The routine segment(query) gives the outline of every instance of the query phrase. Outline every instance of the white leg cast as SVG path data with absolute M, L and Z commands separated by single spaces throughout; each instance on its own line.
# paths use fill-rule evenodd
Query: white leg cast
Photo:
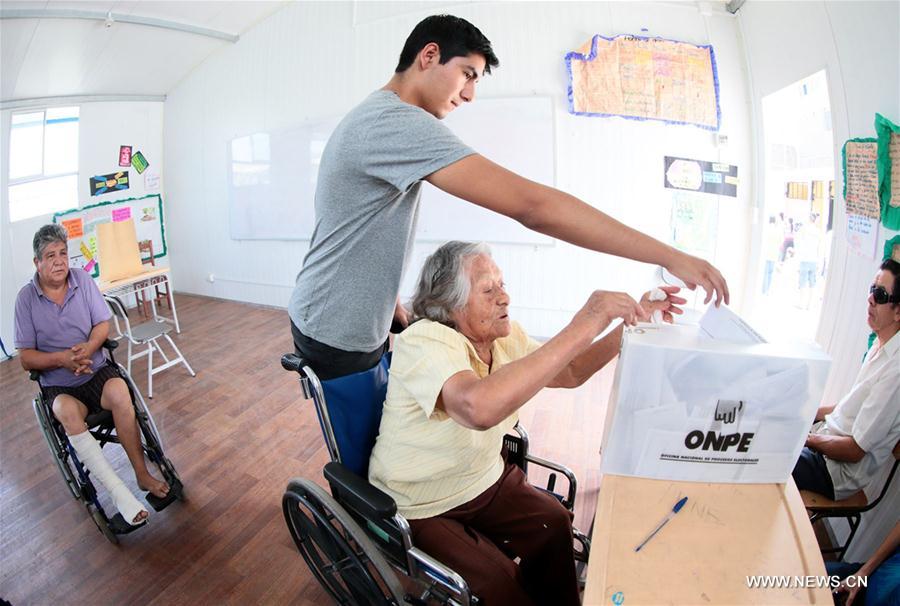
M 146 510 L 117 475 L 104 456 L 98 443 L 88 430 L 80 434 L 68 436 L 72 445 L 81 461 L 102 484 L 110 494 L 117 509 L 122 515 L 126 522 L 132 524 L 139 513 Z

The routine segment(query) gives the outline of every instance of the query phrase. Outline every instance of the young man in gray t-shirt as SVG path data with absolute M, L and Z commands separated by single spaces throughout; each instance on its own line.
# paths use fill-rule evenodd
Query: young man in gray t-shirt
M 312 239 L 288 307 L 295 347 L 323 380 L 372 368 L 387 349 L 387 338 L 392 321 L 404 327 L 408 319 L 397 299 L 401 280 L 414 239 L 422 179 L 448 193 L 507 216 L 532 229 L 588 249 L 663 266 L 693 289 L 697 284 L 707 291 L 707 302 L 715 295 L 717 303 L 730 300 L 723 276 L 709 263 L 681 252 L 624 225 L 569 194 L 525 179 L 491 162 L 461 142 L 439 121 L 461 104 L 474 101 L 477 79 L 499 63 L 488 39 L 471 23 L 451 15 L 428 17 L 416 26 L 405 43 L 393 77 L 382 89 L 374 92 L 341 121 L 327 144 L 320 165 L 315 201 L 316 223 Z

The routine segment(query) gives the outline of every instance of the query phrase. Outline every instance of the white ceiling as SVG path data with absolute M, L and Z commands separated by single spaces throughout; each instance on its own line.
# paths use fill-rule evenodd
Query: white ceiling
M 6 18 L 18 10 L 45 11 L 84 11 L 121 16 L 147 17 L 239 36 L 286 4 L 282 1 L 162 1 L 133 0 L 123 1 L 74 1 L 54 0 L 11 1 L 1 0 L 0 6 L 0 70 L 0 99 L 5 107 L 14 101 L 48 97 L 109 95 L 164 96 L 189 73 L 213 53 L 234 43 L 218 38 L 158 27 L 113 21 L 109 27 L 101 20 L 74 18 Z

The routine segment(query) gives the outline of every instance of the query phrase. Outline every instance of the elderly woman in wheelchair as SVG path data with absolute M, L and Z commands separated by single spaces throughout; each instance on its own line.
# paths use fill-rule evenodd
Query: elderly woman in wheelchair
M 574 559 L 586 557 L 587 540 L 571 526 L 575 478 L 563 467 L 527 454 L 527 438 L 517 424 L 517 410 L 544 387 L 574 387 L 583 383 L 618 353 L 621 326 L 595 342 L 595 338 L 617 317 L 630 325 L 658 310 L 668 322 L 683 302 L 675 287 L 663 287 L 664 300 L 650 301 L 649 293 L 638 303 L 623 293 L 594 292 L 566 328 L 543 345 L 533 340 L 508 316 L 510 300 L 500 272 L 486 245 L 449 241 L 425 261 L 412 303 L 414 322 L 394 340 L 394 353 L 368 372 L 320 382 L 305 361 L 290 353 L 282 358 L 284 368 L 299 372 L 304 391 L 313 399 L 333 461 L 324 468 L 334 499 L 309 480 L 293 479 L 283 499 L 285 517 L 296 544 L 318 580 L 340 604 L 423 602 L 427 599 L 456 604 L 564 604 L 580 603 Z M 554 495 L 552 478 L 547 491 L 532 488 L 522 473 L 527 461 L 555 470 L 569 478 L 569 497 Z M 387 564 L 425 585 L 418 598 L 400 589 Z M 574 552 L 573 537 L 584 546 L 579 555 Z M 390 359 L 390 381 L 385 380 Z M 508 435 L 514 429 L 522 438 Z
M 618 329 L 596 342 L 592 342 L 616 317 L 631 325 L 656 310 L 679 313 L 676 304 L 685 302 L 668 289 L 666 300 L 651 303 L 645 295 L 643 306 L 624 293 L 594 292 L 566 328 L 544 344 L 534 341 L 509 316 L 509 297 L 501 274 L 486 245 L 450 241 L 425 260 L 411 306 L 416 321 L 396 338 L 380 431 L 370 459 L 369 481 L 395 499 L 399 512 L 409 521 L 415 545 L 460 573 L 483 604 L 579 604 L 579 597 L 573 557 L 571 515 L 555 497 L 528 484 L 521 469 L 501 458 L 502 437 L 516 426 L 518 409 L 545 387 L 575 387 L 583 383 L 616 355 L 621 335 Z
M 58 455 L 60 467 L 71 488 L 77 474 L 68 465 L 69 455 L 63 441 L 67 440 L 83 467 L 93 473 L 107 489 L 125 524 L 120 524 L 116 532 L 120 534 L 146 522 L 149 513 L 117 475 L 101 452 L 101 445 L 89 429 L 86 419 L 104 419 L 103 411 L 110 411 L 117 436 L 110 438 L 111 426 L 106 434 L 106 441 L 119 441 L 123 447 L 133 468 L 138 487 L 149 492 L 148 497 L 156 508 L 168 503 L 170 485 L 152 475 L 145 462 L 140 430 L 148 428 L 136 422 L 136 408 L 132 398 L 135 389 L 129 378 L 102 349 L 104 345 L 111 351 L 116 343 L 107 341 L 110 311 L 89 274 L 80 270 L 70 271 L 68 264 L 67 234 L 60 225 L 44 225 L 34 236 L 33 247 L 36 272 L 32 280 L 19 291 L 15 308 L 16 342 L 22 365 L 41 385 L 41 394 L 35 410 L 52 450 Z M 49 407 L 65 433 L 53 431 L 55 424 L 43 408 Z M 147 410 L 139 409 L 144 415 L 143 421 L 147 424 Z M 158 449 L 158 435 L 151 440 Z

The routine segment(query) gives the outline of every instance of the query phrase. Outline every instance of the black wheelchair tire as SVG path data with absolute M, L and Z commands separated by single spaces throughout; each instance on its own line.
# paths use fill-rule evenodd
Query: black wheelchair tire
M 109 542 L 118 546 L 119 542 L 118 537 L 110 527 L 107 519 L 100 511 L 91 505 L 88 505 L 87 508 L 93 521 L 100 531 Z
M 303 478 L 296 478 L 290 482 L 282 500 L 283 511 L 288 528 L 295 544 L 315 577 L 337 603 L 343 605 L 398 605 L 404 603 L 405 592 L 393 569 L 375 545 L 357 523 L 329 493 L 313 482 Z M 335 566 L 335 556 L 339 556 L 343 566 Z
M 68 490 L 75 499 L 82 501 L 82 497 L 77 476 L 71 467 L 71 463 L 65 458 L 66 454 L 64 447 L 57 436 L 51 420 L 47 416 L 47 410 L 40 398 L 36 397 L 33 402 L 34 412 L 52 457 L 65 481 Z

